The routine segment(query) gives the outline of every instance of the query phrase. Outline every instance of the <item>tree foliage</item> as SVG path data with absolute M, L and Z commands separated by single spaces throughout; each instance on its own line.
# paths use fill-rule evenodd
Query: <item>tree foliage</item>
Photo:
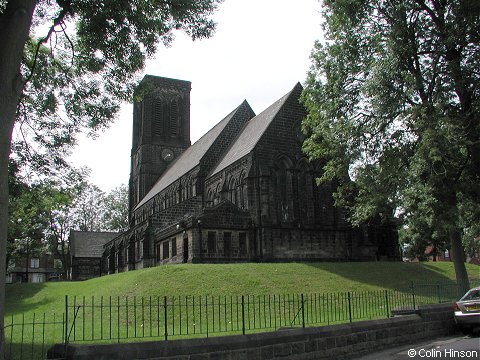
M 17 165 L 11 161 L 9 174 L 10 194 L 9 204 L 10 210 L 7 243 L 7 265 L 12 260 L 17 260 L 27 257 L 27 262 L 29 254 L 39 256 L 46 250 L 45 235 L 45 231 L 48 227 L 49 223 L 47 213 L 43 199 L 41 186 L 36 185 L 30 186 L 26 181 L 19 176 Z
M 130 0 L 114 1 L 81 0 L 53 1 L 41 0 L 36 2 L 30 36 L 25 45 L 21 73 L 25 80 L 17 113 L 17 121 L 13 149 L 22 159 L 26 159 L 39 170 L 50 172 L 64 164 L 64 153 L 75 141 L 75 134 L 86 128 L 91 136 L 111 123 L 122 101 L 130 101 L 133 90 L 137 83 L 137 72 L 144 67 L 146 58 L 153 56 L 159 44 L 170 45 L 174 38 L 174 30 L 185 31 L 194 40 L 208 37 L 214 32 L 215 24 L 209 17 L 220 0 L 184 1 L 134 1 Z
M 103 203 L 104 204 L 105 193 L 97 186 L 88 182 L 83 182 L 72 203 L 73 221 L 72 228 L 82 231 L 98 231 L 102 230 L 102 218 L 104 211 Z
M 104 211 L 102 223 L 105 230 L 118 232 L 125 231 L 129 228 L 128 213 L 128 190 L 127 185 L 123 184 L 118 187 L 110 191 L 104 198 Z
M 74 195 L 71 209 L 73 218 L 71 228 L 76 230 L 85 231 L 110 231 L 119 232 L 128 229 L 128 190 L 126 186 L 122 185 L 106 193 L 98 187 L 85 179 L 80 185 Z
M 447 236 L 454 254 L 457 277 L 466 278 L 460 241 L 463 222 L 468 218 L 476 224 L 480 223 L 479 212 L 471 211 L 472 206 L 478 209 L 480 201 L 480 126 L 479 116 L 480 74 L 480 2 L 471 0 L 344 0 L 340 1 L 324 0 L 324 9 L 326 42 L 317 42 L 312 53 L 312 66 L 302 98 L 310 113 L 304 122 L 304 131 L 310 135 L 303 146 L 311 158 L 322 158 L 326 161 L 322 180 L 337 179 L 340 183 L 336 196 L 337 202 L 349 208 L 351 222 L 358 223 L 377 213 L 398 215 L 412 235 L 430 238 L 440 242 Z M 353 184 L 344 180 L 348 174 L 354 180 Z

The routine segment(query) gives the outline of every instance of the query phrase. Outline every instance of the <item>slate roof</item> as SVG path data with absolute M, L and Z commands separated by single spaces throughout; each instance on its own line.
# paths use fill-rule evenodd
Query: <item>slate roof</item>
M 274 103 L 261 113 L 248 121 L 243 129 L 237 138 L 232 144 L 223 157 L 209 175 L 210 176 L 214 175 L 227 167 L 251 152 L 254 148 L 270 124 L 293 91 L 300 84 L 297 84 L 294 89 L 285 95 Z
M 187 173 L 198 165 L 203 157 L 213 144 L 214 142 L 239 109 L 247 103 L 245 101 L 222 120 L 198 140 L 184 151 L 166 170 L 157 181 L 153 187 L 137 205 L 134 210 L 135 211 L 176 180 Z
M 84 231 L 76 231 L 72 230 L 70 236 L 70 251 L 72 256 L 77 258 L 82 257 L 86 257 L 101 258 L 104 250 L 103 245 L 118 236 L 121 233 L 113 232 L 106 232 Z

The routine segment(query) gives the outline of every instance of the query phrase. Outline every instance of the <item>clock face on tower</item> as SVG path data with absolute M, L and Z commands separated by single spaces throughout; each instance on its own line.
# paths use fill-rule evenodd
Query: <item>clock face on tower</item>
M 168 148 L 162 149 L 161 156 L 164 161 L 170 162 L 174 158 L 174 154 L 172 150 Z

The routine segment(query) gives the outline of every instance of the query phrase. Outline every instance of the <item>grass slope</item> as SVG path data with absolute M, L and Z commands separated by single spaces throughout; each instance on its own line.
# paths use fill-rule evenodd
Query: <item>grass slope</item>
M 406 289 L 412 281 L 416 283 L 435 282 L 444 282 L 455 278 L 453 263 L 446 262 L 412 263 L 382 262 L 340 263 L 330 263 L 220 264 L 211 265 L 205 264 L 183 264 L 162 266 L 106 276 L 82 282 L 54 282 L 38 284 L 18 284 L 8 285 L 6 289 L 6 316 L 17 316 L 23 313 L 62 312 L 64 308 L 65 295 L 81 297 L 106 297 L 182 295 L 214 295 L 320 293 L 387 289 L 388 290 Z M 467 270 L 470 277 L 478 279 L 480 275 L 478 266 L 467 264 Z

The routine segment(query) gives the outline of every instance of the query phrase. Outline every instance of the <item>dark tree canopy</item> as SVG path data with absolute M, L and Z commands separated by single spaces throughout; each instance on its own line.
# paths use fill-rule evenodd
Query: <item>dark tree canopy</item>
M 169 45 L 173 39 L 175 31 L 184 31 L 194 40 L 212 36 L 216 24 L 210 18 L 221 0 L 9 0 L 0 2 L 0 31 L 2 38 L 0 45 L 0 339 L 0 359 L 4 359 L 3 323 L 5 270 L 8 216 L 8 164 L 11 149 L 19 162 L 28 162 L 37 171 L 49 174 L 65 165 L 64 156 L 69 146 L 75 143 L 76 134 L 87 129 L 92 134 L 110 124 L 122 101 L 130 100 L 138 72 L 143 68 L 146 58 L 154 55 L 158 44 Z M 12 134 L 15 125 L 15 136 L 12 144 Z
M 323 180 L 337 179 L 341 184 L 337 193 L 337 202 L 349 207 L 351 222 L 358 223 L 379 212 L 400 217 L 409 233 L 430 237 L 436 241 L 448 238 L 455 261 L 457 277 L 460 281 L 466 278 L 461 241 L 465 220 L 480 224 L 480 121 L 479 117 L 480 75 L 480 2 L 473 0 L 324 0 L 326 42 L 316 44 L 312 56 L 313 65 L 309 73 L 303 99 L 310 113 L 304 122 L 304 130 L 310 135 L 303 147 L 310 157 L 326 159 Z M 345 180 L 348 174 L 354 181 L 354 186 Z
M 86 129 L 92 135 L 110 124 L 122 101 L 130 101 L 133 89 L 137 83 L 138 71 L 144 68 L 146 58 L 154 56 L 159 43 L 168 46 L 173 42 L 175 30 L 183 30 L 195 40 L 211 36 L 216 24 L 208 17 L 217 6 L 218 0 L 187 1 L 107 1 L 87 0 L 47 1 L 38 1 L 33 12 L 32 27 L 24 51 L 21 67 L 21 73 L 24 80 L 17 115 L 16 137 L 12 148 L 20 157 L 44 172 L 50 172 L 56 167 L 64 165 L 64 153 L 75 140 L 75 134 Z

